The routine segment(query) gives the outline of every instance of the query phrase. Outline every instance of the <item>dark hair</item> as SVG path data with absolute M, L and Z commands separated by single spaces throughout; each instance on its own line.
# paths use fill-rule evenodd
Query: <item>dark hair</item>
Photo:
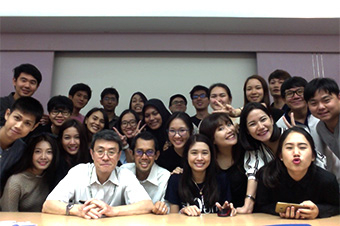
M 227 113 L 221 112 L 217 112 L 219 113 L 215 113 L 211 114 L 202 120 L 202 121 L 199 128 L 199 133 L 204 135 L 208 137 L 213 144 L 215 140 L 215 133 L 218 127 L 223 123 L 233 123 Z M 235 163 L 239 162 L 241 160 L 242 152 L 239 147 L 239 138 L 237 144 L 232 147 L 232 157 Z M 214 146 L 216 153 L 220 152 L 216 144 L 215 143 Z
M 44 110 L 40 102 L 32 97 L 20 97 L 14 102 L 10 109 L 10 111 L 11 113 L 16 110 L 17 110 L 25 114 L 27 114 L 31 115 L 35 117 L 35 124 L 39 122 L 43 115 Z
M 92 99 L 91 98 L 92 92 L 89 86 L 83 83 L 78 83 L 74 85 L 70 88 L 69 93 L 69 95 L 73 97 L 74 96 L 76 92 L 80 91 L 84 91 L 86 92 L 88 96 L 88 100 Z
M 187 99 L 181 94 L 176 94 L 172 96 L 171 95 L 169 102 L 169 107 L 172 106 L 172 101 L 176 98 L 180 98 L 184 100 L 186 106 L 187 104 Z
M 109 124 L 108 117 L 104 109 L 102 108 L 95 107 L 93 108 L 85 115 L 83 123 L 87 136 L 89 143 L 92 139 L 92 135 L 94 134 L 90 135 L 90 132 L 87 127 L 86 120 L 87 119 L 94 113 L 98 111 L 99 111 L 103 114 L 104 120 L 104 126 L 103 130 L 105 129 L 109 129 Z
M 105 88 L 101 93 L 101 100 L 103 100 L 106 95 L 110 94 L 115 95 L 115 96 L 117 100 L 117 104 L 119 101 L 119 95 L 118 91 L 114 88 L 112 87 L 108 87 L 110 88 Z
M 112 141 L 118 143 L 119 147 L 119 151 L 123 150 L 122 149 L 122 143 L 120 138 L 116 132 L 112 130 L 107 129 L 103 129 L 105 130 L 100 131 L 93 135 L 93 138 L 91 142 L 91 149 L 93 150 L 95 144 L 97 140 L 99 140 Z
M 144 131 L 140 133 L 136 136 L 134 138 L 131 143 L 131 146 L 130 146 L 133 152 L 134 152 L 135 146 L 136 148 L 136 144 L 138 139 L 147 140 L 147 141 L 152 140 L 154 143 L 154 147 L 156 152 L 159 151 L 158 141 L 157 140 L 151 133 L 147 131 Z
M 304 98 L 306 101 L 307 102 L 312 98 L 313 98 L 316 92 L 319 91 L 323 91 L 326 93 L 330 94 L 334 94 L 337 96 L 339 95 L 340 91 L 339 92 L 339 87 L 335 80 L 334 80 L 330 78 L 316 78 L 312 80 L 305 86 L 304 93 Z
M 250 79 L 257 79 L 261 83 L 263 91 L 263 99 L 259 102 L 264 103 L 265 103 L 268 108 L 270 105 L 269 93 L 268 86 L 265 80 L 262 76 L 258 75 L 253 75 L 249 77 L 245 81 L 243 89 L 244 93 L 244 105 L 245 105 L 250 102 L 247 98 L 246 93 L 247 84 Z
M 185 124 L 189 130 L 190 137 L 193 133 L 193 124 L 192 124 L 190 116 L 187 113 L 183 112 L 174 112 L 170 117 L 168 121 L 167 120 L 166 128 L 169 129 L 171 122 L 175 119 L 181 119 Z
M 201 91 L 199 90 L 205 91 L 208 98 L 209 98 L 209 89 L 207 87 L 200 85 L 196 85 L 196 87 L 195 85 L 191 91 L 190 92 L 190 96 L 192 100 L 193 98 L 193 96 L 196 91 Z
M 303 78 L 301 77 L 296 76 L 289 78 L 283 82 L 283 84 L 281 86 L 281 97 L 284 98 L 285 98 L 285 91 L 292 88 L 299 87 L 305 87 L 307 85 L 307 81 Z
M 49 112 L 53 111 L 51 110 L 59 109 L 68 110 L 71 114 L 73 110 L 73 104 L 72 100 L 65 96 L 60 95 L 52 97 L 50 100 L 49 100 L 47 105 L 48 111 Z
M 121 128 L 122 120 L 125 115 L 129 113 L 133 114 L 134 117 L 137 123 L 140 121 L 138 114 L 133 110 L 127 109 L 123 111 L 119 117 L 117 122 L 116 123 L 115 127 L 118 129 L 119 133 L 121 133 L 123 136 L 123 132 Z
M 51 147 L 53 156 L 52 160 L 50 164 L 46 170 L 44 172 L 45 174 L 44 179 L 49 183 L 51 183 L 54 179 L 54 175 L 56 171 L 58 163 L 59 163 L 59 155 L 58 144 L 56 140 L 52 134 L 48 133 L 41 133 L 34 136 L 33 136 L 29 139 L 27 147 L 19 161 L 16 165 L 13 170 L 13 174 L 16 174 L 33 167 L 34 166 L 32 160 L 35 148 L 38 143 L 42 141 L 45 141 L 49 143 Z
M 239 134 L 240 142 L 243 148 L 247 151 L 251 151 L 256 150 L 260 147 L 261 143 L 261 142 L 253 138 L 249 133 L 247 126 L 247 118 L 249 114 L 252 110 L 258 109 L 261 110 L 271 118 L 272 118 L 272 116 L 268 108 L 263 105 L 263 104 L 255 102 L 248 102 L 250 103 L 246 104 L 242 111 L 240 118 Z M 274 121 L 273 122 L 273 132 L 270 138 L 270 141 L 274 141 L 278 140 L 281 134 L 281 129 L 276 125 Z
M 68 166 L 72 167 L 77 164 L 82 163 L 87 163 L 89 159 L 89 153 L 87 137 L 84 127 L 78 120 L 74 119 L 67 119 L 61 126 L 59 130 L 58 137 L 57 139 L 59 144 L 61 156 L 65 159 Z M 73 127 L 78 131 L 79 135 L 79 142 L 80 140 L 79 148 L 78 152 L 74 155 L 70 155 L 63 147 L 62 142 L 63 135 L 65 130 L 72 127 Z
M 130 109 L 131 109 L 132 101 L 132 100 L 135 95 L 139 95 L 141 98 L 144 104 L 145 104 L 145 103 L 147 100 L 146 96 L 142 93 L 140 92 L 137 92 L 133 93 L 130 99 L 129 108 Z
M 291 77 L 291 75 L 286 71 L 279 69 L 278 69 L 274 71 L 269 75 L 268 80 L 269 84 L 271 80 L 274 79 L 278 79 L 285 80 Z
M 21 73 L 25 73 L 33 76 L 37 81 L 38 87 L 42 80 L 42 76 L 40 71 L 34 65 L 30 64 L 26 63 L 28 64 L 22 64 L 18 66 L 13 69 L 14 74 L 14 78 L 16 81 L 19 77 Z
M 271 188 L 275 188 L 280 182 L 280 176 L 286 171 L 286 167 L 282 161 L 281 160 L 283 144 L 287 137 L 290 133 L 295 132 L 302 134 L 307 140 L 309 143 L 311 147 L 313 156 L 316 158 L 317 154 L 315 149 L 315 145 L 312 137 L 306 130 L 301 127 L 292 127 L 282 133 L 281 137 L 280 137 L 275 159 L 259 170 L 258 175 L 260 174 L 259 172 L 263 171 L 263 181 L 264 185 Z M 309 168 L 314 167 L 314 163 L 312 161 L 312 163 L 309 167 Z
M 210 152 L 211 156 L 210 165 L 206 168 L 206 172 L 204 180 L 204 184 L 203 193 L 205 205 L 208 209 L 214 207 L 219 198 L 219 192 L 227 192 L 225 191 L 219 191 L 219 187 L 216 178 L 217 169 L 216 168 L 216 158 L 212 143 L 205 135 L 199 134 L 195 135 L 191 136 L 184 146 L 183 159 L 183 173 L 181 178 L 179 182 L 179 195 L 184 202 L 187 202 L 193 205 L 194 203 L 194 196 L 191 192 L 197 190 L 196 186 L 193 181 L 192 174 L 192 170 L 188 162 L 188 154 L 190 149 L 194 144 L 198 142 L 202 142 L 208 145 Z
M 224 89 L 225 89 L 226 93 L 227 93 L 230 100 L 231 102 L 232 100 L 232 96 L 231 92 L 229 88 L 226 84 L 220 83 L 214 83 L 216 84 L 212 84 L 209 88 L 209 90 L 208 95 L 209 93 L 209 99 L 210 97 L 210 96 L 212 89 L 216 87 L 220 87 Z

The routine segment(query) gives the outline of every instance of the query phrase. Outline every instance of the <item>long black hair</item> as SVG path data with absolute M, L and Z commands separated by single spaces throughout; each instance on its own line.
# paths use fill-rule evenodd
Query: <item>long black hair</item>
M 280 182 L 280 178 L 281 176 L 287 169 L 283 162 L 282 160 L 281 162 L 282 154 L 283 144 L 290 133 L 295 132 L 302 134 L 307 140 L 311 147 L 312 153 L 315 158 L 316 158 L 317 154 L 315 149 L 315 145 L 312 136 L 304 129 L 300 127 L 296 126 L 285 131 L 281 136 L 279 140 L 278 148 L 276 154 L 276 158 L 258 171 L 258 176 L 263 170 L 263 177 L 262 175 L 264 185 L 271 188 L 275 188 Z M 315 169 L 315 165 L 312 161 L 312 163 L 309 167 L 309 169 Z
M 232 120 L 230 118 L 227 113 L 221 112 L 217 112 L 219 113 L 215 113 L 211 114 L 202 120 L 201 125 L 200 123 L 199 133 L 204 135 L 208 137 L 213 144 L 215 139 L 214 137 L 217 129 L 222 123 L 226 123 L 226 124 L 230 123 L 233 124 Z M 234 163 L 239 163 L 240 161 L 244 162 L 242 158 L 244 154 L 243 152 L 244 152 L 239 143 L 239 138 L 237 138 L 237 144 L 235 144 L 232 148 L 232 156 Z M 215 143 L 214 146 L 216 153 L 220 152 L 216 144 Z
M 215 152 L 212 144 L 210 140 L 204 135 L 200 134 L 195 135 L 191 136 L 185 145 L 183 156 L 183 173 L 179 183 L 179 195 L 182 201 L 192 204 L 194 204 L 194 196 L 192 191 L 198 190 L 194 182 L 192 176 L 192 170 L 188 162 L 188 154 L 190 149 L 194 144 L 198 142 L 202 142 L 208 145 L 210 152 L 211 156 L 210 165 L 206 168 L 206 172 L 204 180 L 203 194 L 204 198 L 205 206 L 211 208 L 215 206 L 215 204 L 219 199 L 219 187 L 216 178 L 216 172 L 217 174 L 216 165 L 216 161 Z

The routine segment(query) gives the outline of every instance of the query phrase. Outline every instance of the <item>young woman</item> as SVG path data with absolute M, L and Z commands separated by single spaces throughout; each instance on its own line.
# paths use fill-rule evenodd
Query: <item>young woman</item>
M 50 190 L 49 186 L 54 176 L 58 159 L 58 146 L 56 141 L 50 134 L 45 133 L 32 137 L 30 140 L 27 148 L 19 162 L 13 170 L 14 174 L 7 180 L 2 197 L 0 201 L 0 205 L 3 211 L 41 212 L 42 206 Z
M 121 154 L 120 161 L 120 165 L 128 162 L 132 162 L 134 161 L 133 157 L 132 152 L 130 149 L 130 144 L 134 137 L 144 129 L 145 125 L 140 127 L 141 121 L 139 117 L 135 111 L 128 109 L 122 112 L 116 124 L 116 127 L 113 127 L 113 128 L 121 138 L 123 146 L 123 150 Z
M 60 153 L 60 159 L 55 179 L 54 186 L 65 176 L 69 170 L 71 168 L 80 163 L 87 163 L 90 159 L 90 152 L 88 147 L 88 143 L 85 131 L 83 126 L 80 122 L 75 119 L 69 119 L 61 126 L 58 137 L 58 141 Z
M 292 127 L 284 132 L 281 136 L 276 154 L 276 159 L 261 169 L 257 175 L 258 181 L 256 209 L 260 212 L 275 214 L 275 207 L 277 202 L 300 203 L 305 207 L 302 208 L 287 207 L 285 212 L 279 214 L 283 218 L 306 219 L 313 219 L 317 217 L 328 217 L 339 214 L 339 187 L 335 176 L 331 173 L 320 168 L 314 164 L 316 153 L 314 143 L 311 135 L 302 128 L 296 127 Z
M 215 113 L 208 116 L 202 121 L 199 130 L 200 134 L 206 135 L 213 143 L 216 151 L 216 158 L 217 164 L 220 169 L 226 173 L 229 178 L 231 185 L 231 190 L 232 200 L 231 200 L 235 207 L 242 207 L 244 204 L 247 186 L 247 179 L 243 165 L 244 152 L 242 148 L 240 148 L 239 143 L 238 135 L 235 127 L 228 115 L 228 114 L 220 112 L 221 113 Z
M 157 99 L 149 99 L 145 104 L 143 108 L 143 116 L 144 116 L 142 124 L 146 124 L 146 130 L 153 134 L 157 139 L 159 143 L 159 147 L 161 152 L 166 148 L 165 144 L 167 140 L 166 125 L 166 123 L 171 115 L 161 100 Z
M 239 130 L 240 138 L 240 143 L 245 150 L 244 163 L 244 169 L 246 170 L 246 174 L 248 178 L 247 192 L 244 206 L 240 209 L 238 209 L 238 212 L 243 213 L 251 213 L 254 206 L 257 183 L 255 180 L 255 176 L 258 170 L 264 165 L 274 159 L 275 151 L 277 150 L 278 142 L 281 133 L 281 129 L 277 127 L 267 107 L 260 103 L 254 102 L 250 102 L 244 106 L 240 119 L 240 126 Z
M 168 137 L 170 144 L 167 150 L 161 152 L 161 154 L 157 160 L 157 164 L 164 168 L 165 168 L 171 172 L 173 172 L 177 167 L 182 168 L 182 160 L 184 149 L 185 144 L 189 138 L 193 133 L 193 125 L 189 115 L 183 112 L 175 112 L 169 119 L 166 126 L 168 134 Z
M 244 93 L 244 107 L 247 103 L 251 102 L 264 103 L 266 107 L 270 109 L 272 115 L 275 122 L 283 115 L 284 111 L 282 110 L 270 107 L 270 103 L 268 86 L 264 78 L 258 75 L 252 75 L 246 79 L 243 89 Z
M 231 198 L 229 186 L 229 182 L 225 175 L 217 174 L 215 158 L 215 155 L 212 144 L 208 138 L 201 134 L 197 134 L 190 137 L 185 146 L 183 156 L 184 160 L 183 170 L 183 174 L 173 174 L 169 180 L 165 198 L 170 204 L 170 213 L 176 213 L 180 212 L 189 216 L 197 216 L 203 213 L 212 213 L 217 212 L 218 208 L 215 207 L 220 205 L 216 203 L 223 203 L 223 208 L 230 207 L 231 209 L 231 216 L 236 215 L 236 209 L 234 209 L 233 204 L 228 202 Z
M 109 124 L 108 117 L 106 113 L 103 108 L 99 108 L 95 107 L 96 108 L 92 108 L 85 116 L 83 124 L 87 135 L 87 140 L 89 144 L 88 146 L 90 147 L 90 142 L 91 144 L 93 134 L 94 134 L 104 129 L 109 129 Z
M 129 107 L 130 110 L 134 110 L 138 115 L 139 116 L 139 120 L 142 120 L 143 118 L 143 109 L 144 105 L 147 100 L 146 96 L 142 93 L 140 92 L 136 92 L 134 93 L 133 93 L 130 100 Z

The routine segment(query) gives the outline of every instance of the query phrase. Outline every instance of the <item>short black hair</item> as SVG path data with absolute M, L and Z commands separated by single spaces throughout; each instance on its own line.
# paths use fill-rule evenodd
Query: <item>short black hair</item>
M 193 98 L 193 96 L 195 92 L 200 90 L 205 91 L 208 98 L 209 98 L 209 89 L 207 87 L 200 85 L 196 85 L 196 87 L 195 85 L 191 91 L 190 92 L 190 96 L 192 100 Z
M 101 100 L 103 100 L 106 95 L 111 94 L 115 95 L 115 96 L 117 100 L 118 103 L 119 101 L 119 95 L 118 91 L 114 88 L 112 87 L 108 87 L 110 88 L 105 88 L 101 93 Z
M 308 82 L 303 78 L 298 76 L 294 76 L 290 78 L 289 78 L 283 82 L 283 84 L 281 86 L 281 97 L 284 98 L 285 98 L 285 91 L 292 88 L 299 87 L 304 87 L 306 86 Z
M 20 97 L 14 102 L 10 109 L 10 111 L 11 113 L 16 110 L 17 110 L 25 114 L 29 114 L 34 116 L 35 118 L 35 124 L 39 122 L 43 115 L 44 111 L 42 106 L 40 102 L 34 98 L 32 97 Z
M 316 78 L 312 80 L 305 86 L 304 93 L 304 98 L 306 101 L 307 102 L 312 98 L 314 97 L 316 91 L 321 91 L 321 90 L 329 94 L 334 94 L 337 96 L 339 95 L 340 91 L 339 92 L 339 87 L 335 80 L 334 80 L 330 78 Z
M 116 132 L 112 130 L 106 129 L 103 130 L 98 132 L 94 134 L 91 143 L 91 149 L 93 150 L 95 143 L 97 140 L 101 140 L 112 141 L 118 143 L 119 147 L 119 151 L 123 150 L 122 149 L 122 142 L 120 138 Z
M 37 84 L 39 85 L 40 84 L 42 80 L 42 76 L 40 71 L 34 65 L 30 64 L 26 63 L 28 64 L 22 64 L 18 66 L 13 69 L 14 75 L 15 80 L 17 80 L 21 73 L 25 73 L 31 75 L 37 80 Z
M 55 109 L 59 109 L 68 110 L 71 114 L 73 110 L 73 104 L 72 100 L 65 96 L 59 95 L 53 97 L 49 100 L 47 105 L 48 111 L 49 112 L 50 112 Z
M 70 88 L 69 93 L 69 95 L 73 97 L 74 96 L 76 92 L 80 91 L 84 91 L 86 92 L 88 96 L 88 100 L 90 100 L 92 95 L 92 92 L 89 86 L 83 83 L 78 83 L 74 85 Z
M 285 80 L 292 77 L 291 76 L 287 71 L 286 71 L 279 69 L 278 69 L 274 71 L 269 75 L 268 80 L 269 84 L 271 80 L 274 79 L 280 79 Z
M 172 106 L 172 101 L 176 98 L 182 98 L 184 101 L 186 106 L 187 104 L 187 99 L 181 94 L 176 94 L 172 96 L 171 95 L 169 102 L 169 107 Z
M 159 151 L 159 147 L 157 139 L 149 132 L 147 131 L 142 131 L 144 132 L 140 133 L 136 136 L 134 138 L 131 143 L 131 149 L 134 153 L 134 150 L 136 146 L 137 140 L 140 139 L 150 141 L 148 140 L 153 140 L 154 144 L 154 147 L 155 151 Z

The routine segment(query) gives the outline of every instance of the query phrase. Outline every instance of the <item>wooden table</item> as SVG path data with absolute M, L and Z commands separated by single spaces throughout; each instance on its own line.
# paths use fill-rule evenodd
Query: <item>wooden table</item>
M 84 226 L 88 225 L 91 226 L 101 225 L 105 226 L 112 225 L 132 226 L 141 225 L 149 226 L 158 225 L 190 225 L 194 226 L 199 225 L 219 225 L 238 226 L 242 225 L 249 226 L 257 225 L 286 224 L 309 224 L 315 226 L 340 226 L 340 215 L 329 218 L 309 220 L 298 220 L 282 219 L 276 216 L 265 214 L 252 214 L 242 215 L 240 214 L 234 217 L 219 217 L 215 214 L 204 214 L 199 217 L 190 217 L 180 214 L 157 215 L 149 214 L 132 216 L 105 218 L 94 220 L 87 220 L 79 217 L 71 216 L 57 215 L 38 213 L 34 213 L 22 212 L 18 213 L 10 212 L 0 212 L 0 221 L 11 220 L 20 222 L 23 221 L 29 221 L 38 225 L 41 226 L 79 225 Z

